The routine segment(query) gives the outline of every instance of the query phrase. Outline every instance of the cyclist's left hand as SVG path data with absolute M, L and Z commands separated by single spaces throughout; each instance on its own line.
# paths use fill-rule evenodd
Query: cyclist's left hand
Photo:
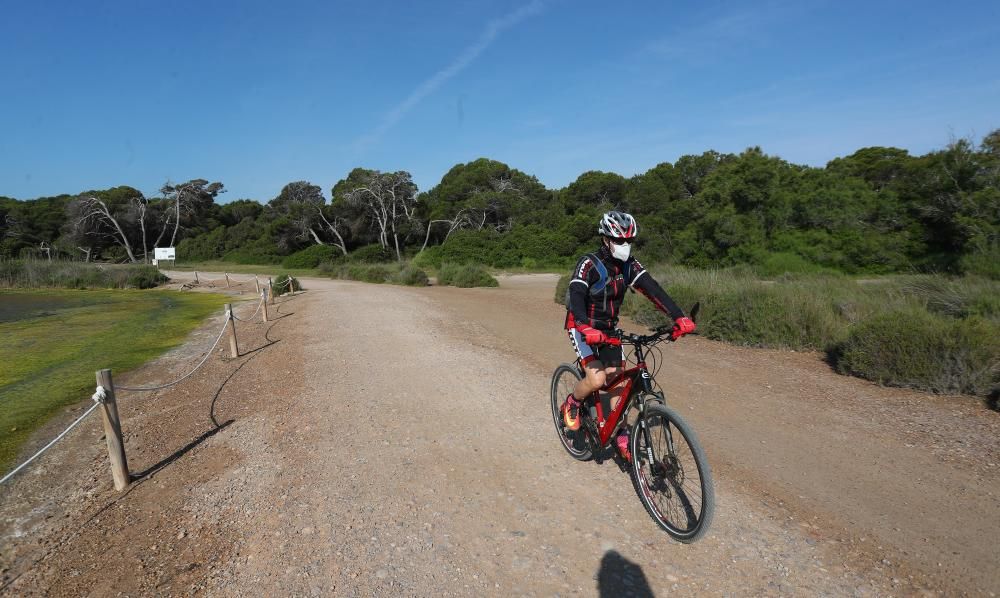
M 675 320 L 675 321 L 671 335 L 671 340 L 676 340 L 679 338 L 696 330 L 696 325 L 693 320 L 687 317 L 682 317 Z

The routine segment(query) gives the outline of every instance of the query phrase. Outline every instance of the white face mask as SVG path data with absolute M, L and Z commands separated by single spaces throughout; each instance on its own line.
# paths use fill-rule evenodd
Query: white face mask
M 627 243 L 617 244 L 613 242 L 611 244 L 611 252 L 613 257 L 621 261 L 627 261 L 630 255 L 630 250 L 631 244 Z

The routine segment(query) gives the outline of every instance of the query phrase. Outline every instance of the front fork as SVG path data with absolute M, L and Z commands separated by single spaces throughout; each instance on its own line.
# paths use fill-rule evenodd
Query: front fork
M 653 393 L 652 389 L 651 378 L 648 372 L 643 371 L 641 375 L 642 389 L 642 393 L 640 397 L 639 409 L 640 411 L 638 423 L 645 442 L 647 460 L 652 468 L 654 467 L 654 458 L 651 446 L 652 446 L 650 434 L 649 430 L 645 423 L 645 416 L 646 404 L 650 397 Z
M 656 469 L 652 447 L 650 432 L 645 422 L 645 416 L 646 404 L 654 394 L 648 373 L 644 372 L 642 376 L 642 383 L 643 389 L 639 405 L 639 424 L 645 443 L 646 458 L 650 465 L 651 469 Z M 674 451 L 674 446 L 672 436 L 672 432 L 668 426 L 666 427 L 668 455 L 672 455 Z

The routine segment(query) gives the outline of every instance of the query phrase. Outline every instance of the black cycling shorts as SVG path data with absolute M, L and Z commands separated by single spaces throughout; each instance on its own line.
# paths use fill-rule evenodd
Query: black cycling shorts
M 623 354 L 622 347 L 605 344 L 595 346 L 589 345 L 585 342 L 582 333 L 575 329 L 568 330 L 571 342 L 584 368 L 592 361 L 598 360 L 606 367 L 621 367 L 623 362 Z

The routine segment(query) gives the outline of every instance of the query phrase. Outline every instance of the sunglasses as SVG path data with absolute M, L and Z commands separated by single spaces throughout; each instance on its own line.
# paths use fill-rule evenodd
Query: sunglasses
M 612 244 L 619 245 L 624 245 L 629 244 L 635 239 L 618 239 L 610 237 L 607 237 Z

